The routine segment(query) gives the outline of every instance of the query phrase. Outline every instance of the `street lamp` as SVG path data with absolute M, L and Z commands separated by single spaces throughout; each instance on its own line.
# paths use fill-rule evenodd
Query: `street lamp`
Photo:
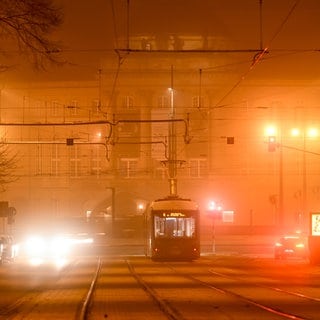
M 137 213 L 141 215 L 145 212 L 146 207 L 144 202 L 139 202 L 137 205 Z
M 266 127 L 265 130 L 265 134 L 267 137 L 272 136 L 277 136 L 278 132 L 278 131 L 276 127 L 277 126 L 271 125 L 270 125 Z
M 280 228 L 283 224 L 283 220 L 284 208 L 283 202 L 284 198 L 283 191 L 283 152 L 283 148 L 296 150 L 302 153 L 303 158 L 302 161 L 302 175 L 303 179 L 302 184 L 302 213 L 304 216 L 307 212 L 307 174 L 306 155 L 308 152 L 306 149 L 306 144 L 308 139 L 316 138 L 319 134 L 318 129 L 314 127 L 306 128 L 303 130 L 297 127 L 292 128 L 290 131 L 290 135 L 293 137 L 301 137 L 303 142 L 302 148 L 298 148 L 294 146 L 287 145 L 282 143 L 283 137 L 282 135 L 283 131 L 279 130 L 274 126 L 269 126 L 265 128 L 265 136 L 267 137 L 268 149 L 269 152 L 273 152 L 279 149 L 279 198 L 278 215 Z

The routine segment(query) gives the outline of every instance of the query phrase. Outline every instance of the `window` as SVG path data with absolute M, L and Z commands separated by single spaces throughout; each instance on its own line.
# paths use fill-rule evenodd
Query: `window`
M 52 145 L 52 150 L 51 167 L 51 174 L 54 176 L 58 176 L 59 172 L 60 161 L 58 145 L 57 144 L 53 144 L 55 145 Z
M 70 116 L 74 116 L 77 115 L 78 111 L 78 101 L 76 100 L 72 100 L 67 106 L 68 115 Z
M 98 177 L 101 172 L 101 158 L 99 153 L 99 149 L 98 147 L 91 150 L 90 164 L 91 168 L 91 173 L 97 175 Z
M 100 99 L 94 99 L 92 102 L 92 114 L 96 115 L 100 113 L 100 110 L 101 104 L 99 100 Z
M 160 96 L 158 100 L 158 107 L 161 108 L 165 108 L 169 107 L 169 97 L 167 96 Z
M 194 96 L 192 99 L 192 107 L 195 108 L 203 108 L 204 106 L 204 98 L 201 96 Z
M 168 169 L 165 167 L 157 167 L 154 172 L 154 174 L 155 178 L 163 180 L 168 178 Z
M 134 98 L 131 96 L 128 95 L 124 97 L 123 106 L 123 107 L 128 109 L 129 108 L 133 108 L 134 104 Z
M 67 149 L 69 150 L 70 168 L 70 176 L 75 177 L 76 177 L 80 176 L 81 172 L 80 167 L 80 161 L 81 161 L 78 154 L 78 150 L 77 146 L 71 146 Z
M 38 144 L 36 147 L 36 155 L 37 153 L 36 160 L 36 164 L 35 162 L 36 168 L 36 175 L 42 175 L 42 163 L 43 157 L 42 146 Z
M 190 159 L 189 162 L 189 176 L 193 178 L 200 178 L 205 176 L 207 171 L 207 161 L 208 160 L 200 158 L 202 159 Z
M 54 100 L 54 101 L 51 102 L 51 115 L 54 116 L 58 116 L 59 114 L 60 104 L 59 102 Z
M 138 160 L 136 159 L 131 159 L 125 158 L 127 159 L 121 159 L 120 162 L 120 176 L 124 177 L 125 178 L 131 178 L 136 176 L 137 175 L 138 165 Z
M 158 215 L 154 216 L 155 232 L 155 237 L 161 237 L 178 238 L 185 237 L 190 238 L 195 236 L 195 219 L 193 216 L 189 217 L 188 216 L 184 217 L 174 217 L 170 216 L 162 216 Z

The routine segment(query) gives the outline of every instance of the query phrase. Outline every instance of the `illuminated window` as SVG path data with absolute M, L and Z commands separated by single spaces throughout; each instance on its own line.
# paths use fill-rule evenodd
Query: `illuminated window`
M 320 236 L 320 213 L 312 213 L 311 216 L 311 235 L 314 236 Z
M 155 237 L 161 237 L 178 238 L 185 237 L 190 238 L 195 236 L 195 218 L 191 216 L 192 217 L 173 217 L 169 215 L 164 217 L 160 216 L 155 216 L 154 219 L 155 229 L 154 227 L 155 233 Z

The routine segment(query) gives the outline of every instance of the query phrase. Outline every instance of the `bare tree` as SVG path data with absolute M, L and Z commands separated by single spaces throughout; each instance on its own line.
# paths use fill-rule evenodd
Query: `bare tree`
M 62 23 L 62 9 L 53 4 L 53 0 L 0 0 L 0 40 L 1 46 L 0 53 L 4 61 L 12 50 L 28 58 L 37 69 L 45 69 L 47 63 L 50 62 L 56 64 L 63 63 L 60 59 L 60 51 L 59 44 L 49 39 L 49 35 Z M 18 179 L 13 173 L 16 168 L 17 159 L 16 155 L 11 156 L 7 145 L 2 141 L 0 141 L 0 192 L 5 190 L 5 185 Z M 12 66 L 0 62 L 0 72 L 3 72 Z
M 62 23 L 62 9 L 56 6 L 52 0 L 0 0 L 0 41 L 11 41 L 19 51 L 18 52 L 29 57 L 36 68 L 45 68 L 46 62 L 61 63 L 60 56 L 60 51 L 59 44 L 49 39 L 49 35 Z

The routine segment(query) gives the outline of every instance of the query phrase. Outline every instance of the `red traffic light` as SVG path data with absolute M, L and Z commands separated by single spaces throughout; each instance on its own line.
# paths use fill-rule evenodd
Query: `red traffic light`
M 276 150 L 277 146 L 276 137 L 274 136 L 269 136 L 268 139 L 268 151 L 270 152 L 274 152 Z

